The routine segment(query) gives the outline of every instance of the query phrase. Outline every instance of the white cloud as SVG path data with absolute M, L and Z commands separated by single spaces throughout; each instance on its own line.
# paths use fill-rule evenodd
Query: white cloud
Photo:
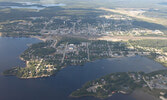
M 57 3 L 56 0 L 41 0 L 39 1 L 43 4 L 53 4 Z

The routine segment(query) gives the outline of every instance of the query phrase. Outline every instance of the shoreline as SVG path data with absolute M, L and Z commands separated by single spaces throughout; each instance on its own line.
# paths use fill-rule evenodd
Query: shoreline
M 40 36 L 30 36 L 30 38 L 35 38 L 44 42 L 48 41 L 46 40 L 48 39 L 43 38 Z
M 164 98 L 160 99 L 161 97 L 159 98 L 156 97 L 148 93 L 141 89 L 137 89 L 135 90 L 131 93 L 129 94 L 125 94 L 120 92 L 118 93 L 114 93 L 116 94 L 120 94 L 129 96 L 135 99 L 136 100 L 167 100 Z M 92 97 L 97 98 L 103 100 L 108 99 L 106 98 L 102 98 L 98 97 L 95 95 L 89 95 L 75 96 L 69 95 L 70 98 L 77 98 L 88 97 Z M 109 98 L 113 96 L 114 94 L 113 95 L 108 97 Z
M 2 32 L 0 32 L 0 37 L 2 37 Z
M 47 41 L 47 38 L 40 36 L 31 36 L 28 38 L 34 38 L 40 40 L 44 42 Z M 52 75 L 43 75 L 45 76 L 41 76 L 29 77 L 20 77 L 18 78 L 25 79 L 30 79 L 37 78 L 48 77 Z M 127 57 L 134 57 L 132 56 L 119 56 L 115 57 L 111 57 L 117 59 Z M 82 65 L 84 65 L 89 62 L 93 62 L 97 60 L 105 59 L 109 59 L 107 58 L 99 58 L 101 59 L 97 59 L 90 61 L 86 62 Z M 19 55 L 20 60 L 24 61 L 26 65 L 25 67 L 27 67 L 26 61 L 27 62 L 25 59 L 20 56 Z M 160 62 L 155 61 L 155 60 L 150 58 L 146 56 L 144 57 L 146 57 L 158 63 Z M 161 63 L 160 63 L 165 69 L 167 67 L 165 66 Z M 65 68 L 66 67 L 68 66 L 63 66 L 61 69 Z M 142 56 L 141 54 L 140 56 Z M 135 56 L 135 55 L 134 54 L 134 56 Z
M 29 77 L 18 77 L 21 79 L 34 79 L 48 77 L 52 76 L 55 74 L 51 75 L 45 75 L 41 76 Z M 119 61 L 119 58 L 130 57 L 128 56 L 124 56 L 120 57 L 118 57 L 106 58 L 103 59 L 118 59 Z M 157 63 L 161 64 L 164 68 L 167 68 L 167 67 L 162 64 L 158 62 L 153 59 L 152 59 L 147 56 L 142 56 L 145 57 L 156 62 Z M 84 65 L 87 63 L 91 63 L 96 61 L 99 60 L 104 60 L 102 59 L 95 59 L 97 60 L 90 61 L 83 64 Z M 19 57 L 20 59 L 21 60 L 25 62 L 26 66 L 23 67 L 27 67 L 27 61 L 25 60 L 21 57 Z M 59 71 L 67 67 L 69 66 L 63 66 Z M 134 56 L 129 56 L 132 57 L 136 57 Z M 143 55 L 138 55 L 141 56 Z M 79 66 L 81 66 L 80 64 Z M 127 95 L 128 95 L 128 94 L 127 93 Z

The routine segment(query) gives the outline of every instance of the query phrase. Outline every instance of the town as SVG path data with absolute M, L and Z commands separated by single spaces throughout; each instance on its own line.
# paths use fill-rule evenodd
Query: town
M 17 100 L 21 99 L 32 100 L 51 100 L 55 99 L 60 100 L 65 100 L 82 99 L 86 100 L 107 99 L 118 100 L 122 99 L 131 100 L 160 100 L 167 100 L 167 27 L 167 2 L 164 0 L 0 0 L 0 73 L 1 71 L 0 79 L 2 84 L 0 84 L 0 100 Z
M 100 59 L 129 56 L 134 56 L 138 53 L 131 49 L 128 48 L 126 43 L 120 42 L 114 42 L 95 40 L 89 40 L 84 38 L 68 37 L 57 37 L 57 36 L 53 38 L 49 38 L 47 41 L 36 44 L 31 45 L 20 57 L 21 59 L 27 62 L 27 66 L 23 68 L 17 67 L 10 70 L 5 71 L 3 75 L 15 75 L 20 78 L 34 78 L 41 77 L 50 76 L 54 74 L 63 68 L 67 66 L 74 65 L 83 65 L 87 62 L 94 61 Z
M 93 9 L 81 9 L 83 10 L 77 9 L 73 9 L 53 8 L 49 10 L 52 10 L 54 9 L 64 13 L 60 15 L 58 13 L 48 16 L 42 16 L 44 12 L 48 12 L 46 11 L 41 11 L 36 14 L 34 16 L 23 18 L 16 20 L 8 21 L 0 23 L 0 32 L 2 36 L 6 36 L 21 37 L 25 36 L 28 37 L 32 36 L 49 35 L 73 35 L 89 37 L 94 37 L 92 38 L 103 36 L 155 36 L 167 36 L 164 32 L 165 28 L 160 25 L 155 24 L 141 21 L 128 16 L 110 12 L 101 10 Z M 73 11 L 76 12 L 76 16 L 71 14 Z M 157 26 L 156 29 L 153 27 Z M 39 13 L 41 16 L 37 15 Z

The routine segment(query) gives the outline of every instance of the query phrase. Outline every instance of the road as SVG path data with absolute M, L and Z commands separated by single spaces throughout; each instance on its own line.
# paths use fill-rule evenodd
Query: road
M 152 90 L 154 89 L 150 86 L 149 82 L 146 81 L 145 77 L 143 77 L 143 79 L 147 85 L 150 89 L 151 90 Z
M 108 43 L 108 42 L 107 40 L 107 45 L 109 50 L 109 54 L 112 58 L 112 52 L 110 47 Z
M 66 54 L 66 48 L 67 50 L 68 41 L 65 46 L 64 52 L 63 53 L 63 57 L 61 63 L 64 63 L 64 59 Z
M 88 61 L 90 61 L 90 57 L 89 48 L 89 43 L 87 43 L 87 51 L 88 57 Z

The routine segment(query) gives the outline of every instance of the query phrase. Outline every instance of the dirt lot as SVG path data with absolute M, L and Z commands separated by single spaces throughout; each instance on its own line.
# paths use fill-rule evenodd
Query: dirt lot
M 141 37 L 127 36 L 102 36 L 104 37 L 97 38 L 97 40 L 101 40 L 114 41 L 122 41 L 135 40 L 148 39 L 167 39 L 167 37 Z

